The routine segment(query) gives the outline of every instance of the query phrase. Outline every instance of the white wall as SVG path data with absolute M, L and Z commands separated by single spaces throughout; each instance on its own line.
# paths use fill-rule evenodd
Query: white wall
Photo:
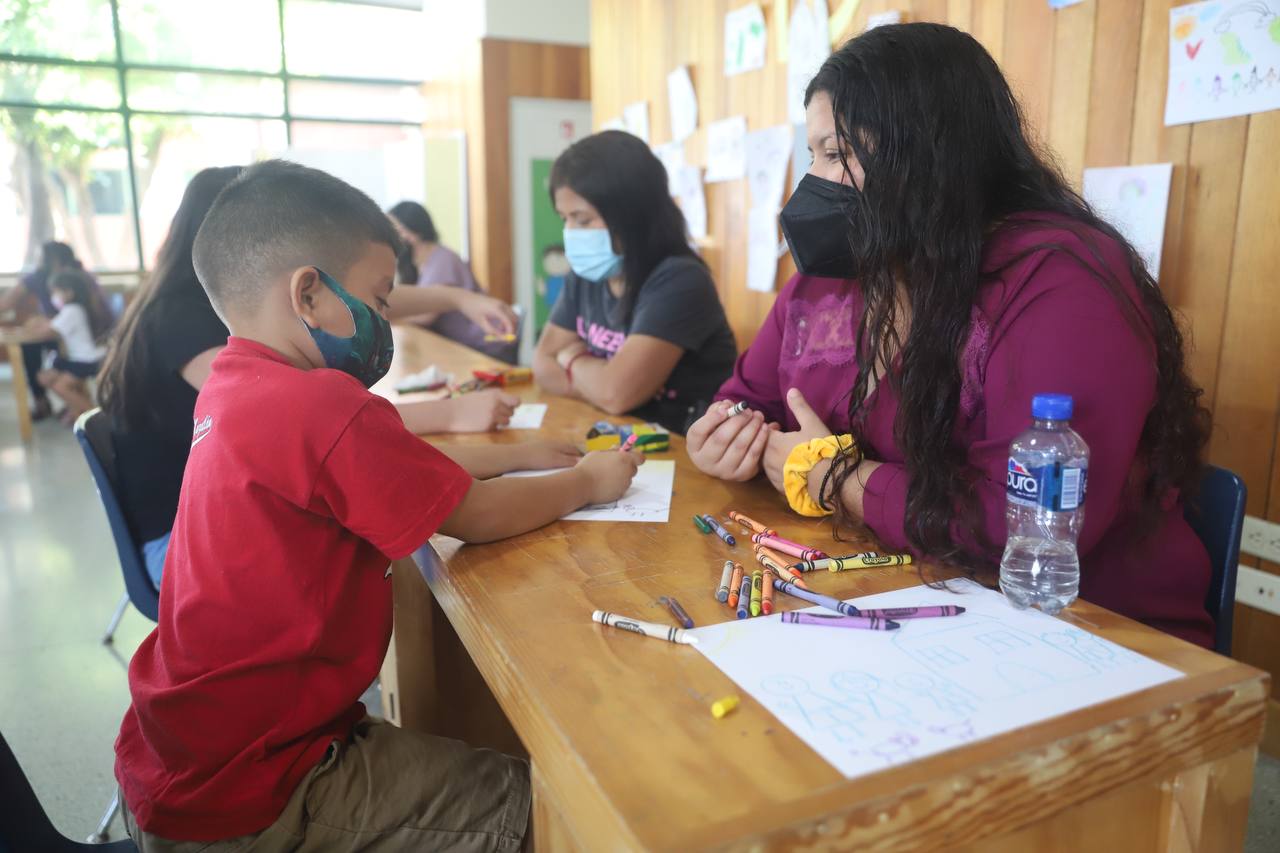
M 590 38 L 590 0 L 484 0 L 485 14 L 484 36 L 509 40 L 588 46 Z M 461 2 L 479 2 L 479 0 L 461 0 Z

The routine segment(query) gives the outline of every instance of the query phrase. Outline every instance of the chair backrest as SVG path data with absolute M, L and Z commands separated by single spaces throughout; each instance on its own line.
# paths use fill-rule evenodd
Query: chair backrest
M 77 420 L 74 431 L 84 454 L 108 519 L 115 542 L 128 595 L 132 604 L 144 615 L 153 621 L 158 619 L 158 592 L 146 571 L 140 545 L 130 530 L 116 494 L 116 467 L 109 418 L 100 408 L 85 413 Z
M 103 845 L 89 845 L 68 840 L 56 830 L 37 798 L 26 776 L 2 734 L 0 734 L 0 808 L 0 851 L 50 851 L 54 853 L 70 853 L 74 851 L 96 851 L 100 853 L 121 853 L 138 849 L 131 841 L 121 841 Z
M 1211 583 L 1206 600 L 1206 608 L 1216 621 L 1215 650 L 1224 656 L 1231 653 L 1233 618 L 1237 574 L 1247 490 L 1243 481 L 1230 470 L 1207 465 L 1202 475 L 1197 496 L 1185 504 L 1184 514 L 1188 522 L 1208 551 L 1212 567 Z

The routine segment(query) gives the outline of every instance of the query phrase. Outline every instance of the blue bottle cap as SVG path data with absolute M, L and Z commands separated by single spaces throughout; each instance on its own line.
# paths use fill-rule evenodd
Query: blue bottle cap
M 1038 394 L 1033 397 L 1032 406 L 1032 415 L 1034 419 L 1055 420 L 1067 420 L 1071 418 L 1073 413 L 1073 400 L 1070 395 L 1058 394 Z

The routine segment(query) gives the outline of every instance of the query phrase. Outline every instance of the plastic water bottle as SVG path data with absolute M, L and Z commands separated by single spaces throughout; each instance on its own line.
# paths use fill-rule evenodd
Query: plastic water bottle
M 1069 395 L 1043 394 L 1032 398 L 1032 427 L 1014 439 L 1010 447 L 1006 481 L 1008 537 L 1000 568 L 1000 586 L 1007 598 L 1018 610 L 1034 606 L 1053 616 L 1077 598 L 1079 583 L 1077 539 L 1083 523 L 1089 451 L 1082 437 L 1069 427 L 1074 402 Z

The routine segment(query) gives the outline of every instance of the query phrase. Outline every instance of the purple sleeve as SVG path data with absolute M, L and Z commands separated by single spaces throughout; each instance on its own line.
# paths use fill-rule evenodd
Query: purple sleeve
M 456 253 L 444 246 L 438 246 L 422 266 L 419 272 L 418 284 L 423 285 L 438 284 L 459 287 L 472 292 L 479 291 L 480 288 L 468 264 L 464 261 Z
M 1009 443 L 1030 425 L 1030 400 L 1037 393 L 1066 393 L 1074 398 L 1073 426 L 1091 449 L 1085 519 L 1079 552 L 1087 554 L 1120 514 L 1124 489 L 1134 462 L 1143 425 L 1154 400 L 1155 378 L 1150 338 L 1132 326 L 1119 302 L 1072 258 L 1054 253 L 1041 265 L 995 328 L 982 381 L 985 430 L 967 449 L 968 462 L 980 473 L 972 496 L 981 503 L 986 536 L 1001 550 L 1006 539 L 1005 488 Z M 905 548 L 904 522 L 908 477 L 902 464 L 883 464 L 867 479 L 863 519 L 887 546 Z
M 715 397 L 716 400 L 730 399 L 747 402 L 750 408 L 762 412 L 768 421 L 785 423 L 786 409 L 780 386 L 779 365 L 786 307 L 794 292 L 799 276 L 795 276 L 779 293 L 765 321 L 751 345 L 737 358 L 732 375 L 721 387 Z

